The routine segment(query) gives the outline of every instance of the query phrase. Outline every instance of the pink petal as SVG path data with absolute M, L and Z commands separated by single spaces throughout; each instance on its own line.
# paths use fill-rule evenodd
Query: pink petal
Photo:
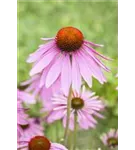
M 83 56 L 85 60 L 89 67 L 89 68 L 91 71 L 94 77 L 102 84 L 106 81 L 106 80 L 99 65 L 89 56 L 85 53 L 81 51 L 80 52 L 81 56 L 82 54 L 82 58 Z
M 84 129 L 88 129 L 89 127 L 87 119 L 85 117 L 81 112 L 82 111 L 78 111 L 78 120 L 80 127 Z
M 41 76 L 40 81 L 39 87 L 41 88 L 41 87 L 45 86 L 46 77 L 52 64 L 55 60 L 54 60 L 45 68 L 47 69 L 44 69 Z
M 95 113 L 93 114 L 99 118 L 104 119 L 105 117 L 101 114 L 97 112 L 93 112 Z
M 48 73 L 46 79 L 46 87 L 49 88 L 56 80 L 59 76 L 60 75 L 62 66 L 64 55 L 60 55 L 56 61 L 56 63 L 55 61 Z
M 71 131 L 72 130 L 73 132 L 74 128 L 74 116 L 73 112 L 71 112 L 70 117 L 69 127 Z M 67 116 L 65 115 L 63 119 L 63 125 L 65 129 L 66 126 L 66 122 Z
M 97 59 L 95 55 L 94 57 L 94 54 L 90 51 L 92 50 L 88 49 L 88 47 L 84 47 L 83 51 L 85 52 L 83 53 L 87 52 L 88 56 L 89 54 L 91 58 L 92 57 L 95 62 L 96 60 L 97 64 L 98 64 L 105 70 L 108 72 L 110 72 L 110 69 L 105 66 L 98 58 Z
M 17 119 L 17 123 L 21 125 L 27 125 L 28 123 L 27 118 L 26 120 L 26 115 L 23 115 L 25 114 L 18 111 L 17 114 L 18 112 Z
M 66 147 L 60 144 L 56 143 L 51 143 L 51 147 L 50 150 L 68 150 Z
M 77 65 L 76 57 L 75 59 L 76 55 L 74 53 L 72 56 L 72 88 L 78 92 L 79 93 L 80 92 L 81 84 L 81 76 L 78 64 Z
M 92 74 L 90 70 L 89 69 L 88 65 L 85 61 L 83 57 L 78 53 L 76 56 L 76 59 L 78 62 L 80 70 L 80 72 L 83 78 L 89 86 L 90 87 L 92 87 Z
M 22 98 L 26 104 L 27 103 L 32 104 L 36 102 L 36 101 L 33 95 L 31 95 L 27 93 L 24 98 L 23 96 Z
M 34 96 L 26 92 L 20 91 L 17 92 L 18 96 L 17 94 L 18 98 L 19 99 L 24 102 L 27 103 L 32 104 L 36 102 L 35 98 L 34 97 Z
M 35 80 L 39 78 L 39 75 L 36 75 L 34 76 L 28 80 L 25 81 L 20 83 L 21 86 L 29 85 L 30 84 Z
M 48 66 L 56 55 L 57 54 L 59 53 L 54 49 L 53 50 L 48 52 L 48 53 L 44 55 L 42 59 L 34 66 L 30 72 L 30 76 L 31 76 L 40 72 L 47 66 Z
M 84 43 L 89 44 L 92 46 L 99 47 L 104 47 L 104 45 L 100 44 L 96 44 L 92 42 L 85 40 Z
M 56 120 L 62 119 L 65 114 L 64 111 L 65 113 L 65 109 L 60 109 L 62 110 L 52 111 L 47 118 L 47 122 L 50 123 Z
M 31 85 L 27 87 L 25 91 L 28 92 L 32 92 L 34 90 L 36 89 L 34 88 L 38 85 L 34 83 L 31 84 Z M 35 85 L 36 85 L 36 86 L 35 87 Z
M 28 63 L 31 63 L 36 61 L 46 52 L 53 47 L 54 47 L 54 41 L 50 41 L 52 42 L 48 42 L 48 43 L 41 46 L 40 47 L 37 51 L 29 55 L 29 58 L 27 60 Z
M 65 56 L 65 57 L 63 61 L 62 67 L 61 78 L 61 83 L 62 89 L 65 95 L 68 95 L 69 90 L 71 83 L 71 77 L 72 79 L 71 72 L 71 63 L 69 57 L 69 55 Z
M 53 40 L 56 38 L 53 37 L 51 38 L 41 38 L 41 40 L 46 40 L 44 41 Z
M 88 47 L 85 43 L 84 45 L 90 49 L 93 53 L 101 57 L 106 60 L 112 60 L 112 59 L 105 56 L 101 54 L 95 50 L 91 47 Z
M 53 93 L 57 93 L 55 92 L 60 91 L 61 83 L 60 85 L 60 80 L 61 76 L 59 76 L 51 88 L 52 88 Z

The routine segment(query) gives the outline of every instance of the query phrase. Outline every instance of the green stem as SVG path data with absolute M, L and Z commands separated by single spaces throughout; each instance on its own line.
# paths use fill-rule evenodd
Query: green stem
M 67 101 L 67 112 L 66 125 L 64 136 L 64 144 L 67 145 L 68 136 L 69 124 L 70 120 L 70 116 L 71 102 L 72 88 L 70 85 L 69 93 Z
M 76 149 L 76 145 L 77 133 L 77 112 L 75 110 L 74 117 L 74 136 L 73 134 L 74 138 L 73 149 L 74 150 Z
M 56 126 L 55 124 L 56 129 L 55 127 L 56 133 L 56 141 L 59 142 L 59 121 L 56 121 Z

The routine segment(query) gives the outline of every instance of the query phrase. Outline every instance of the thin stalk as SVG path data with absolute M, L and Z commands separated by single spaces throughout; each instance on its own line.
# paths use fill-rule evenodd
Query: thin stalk
M 68 97 L 67 102 L 67 112 L 66 125 L 64 136 L 64 144 L 67 145 L 68 135 L 69 128 L 70 116 L 71 102 L 72 91 L 72 87 L 70 86 Z
M 73 146 L 73 150 L 77 149 L 76 148 L 76 144 L 77 134 L 77 112 L 75 110 L 74 117 L 74 130 L 73 141 L 74 139 Z

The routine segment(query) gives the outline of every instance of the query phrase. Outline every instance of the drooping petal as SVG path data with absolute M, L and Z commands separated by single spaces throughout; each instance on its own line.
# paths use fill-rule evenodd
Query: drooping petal
M 45 86 L 46 77 L 49 71 L 50 67 L 51 67 L 53 62 L 54 62 L 54 60 L 45 68 L 47 69 L 44 69 L 41 75 L 39 87 L 41 87 Z
M 31 63 L 37 61 L 42 55 L 55 46 L 54 43 L 54 41 L 50 41 L 52 42 L 48 42 L 48 43 L 41 46 L 40 47 L 37 51 L 29 55 L 28 59 L 27 60 L 28 63 Z
M 84 54 L 86 51 L 88 55 L 91 55 L 89 56 L 93 58 L 93 61 L 94 59 L 97 63 L 97 65 L 98 63 L 100 67 L 101 66 L 105 71 L 110 72 L 110 69 L 108 68 L 97 58 L 96 57 L 91 51 L 88 47 L 85 46 L 83 49 Z
M 63 91 L 65 95 L 68 95 L 69 89 L 70 88 L 72 75 L 70 74 L 72 73 L 71 70 L 71 63 L 69 57 L 69 55 L 66 55 L 63 61 L 61 75 L 61 86 Z
M 50 64 L 53 59 L 58 53 L 54 48 L 53 50 L 48 52 L 48 53 L 44 55 L 42 59 L 34 66 L 30 72 L 30 76 L 31 76 L 40 72 L 46 67 Z
M 31 78 L 25 81 L 20 83 L 21 86 L 29 85 L 30 84 L 34 81 L 39 78 L 39 75 L 36 75 Z
M 84 46 L 88 47 L 93 53 L 97 55 L 106 60 L 114 60 L 112 59 L 107 57 L 101 54 L 91 47 L 86 45 L 85 43 Z
M 70 130 L 72 130 L 73 132 L 74 128 L 74 113 L 72 112 L 71 111 L 70 118 L 69 126 Z M 66 127 L 66 125 L 67 115 L 65 114 L 63 118 L 63 126 Z
M 77 63 L 75 54 L 73 54 L 72 57 L 72 88 L 78 92 L 79 93 L 80 92 L 81 84 L 81 76 L 78 64 Z
M 90 88 L 92 85 L 92 73 L 89 69 L 88 65 L 85 61 L 83 57 L 81 57 L 81 56 L 78 52 L 76 55 L 76 59 L 78 62 L 80 70 L 80 72 L 83 78 L 89 86 Z
M 61 84 L 60 80 L 61 76 L 59 76 L 51 88 L 52 88 L 52 91 L 54 94 L 58 92 L 59 91 L 61 91 Z
M 102 72 L 102 71 L 100 67 L 93 59 L 94 58 L 92 58 L 85 53 L 81 51 L 80 50 L 80 54 L 82 55 L 82 58 L 83 56 L 85 60 L 89 67 L 89 68 L 91 71 L 94 77 L 102 84 L 107 81 L 106 80 L 106 79 Z
M 87 119 L 85 117 L 81 112 L 82 111 L 78 111 L 78 118 L 79 126 L 84 129 L 88 129 L 89 127 Z
M 62 119 L 65 114 L 66 110 L 65 112 L 65 109 L 63 109 L 59 110 L 55 111 L 55 110 L 51 112 L 47 118 L 47 122 L 50 123 L 51 123 L 56 120 Z
M 99 47 L 103 47 L 105 45 L 100 44 L 96 44 L 92 42 L 85 40 L 84 43 L 89 44 L 92 46 Z
M 60 55 L 57 59 L 55 63 L 53 64 L 48 73 L 46 79 L 46 87 L 49 88 L 56 80 L 59 76 L 61 72 L 62 65 L 63 61 L 63 59 L 65 56 L 64 55 Z
M 23 91 L 19 91 L 18 89 L 17 94 L 17 98 L 21 101 L 26 103 L 31 104 L 35 103 L 36 101 L 33 95 Z

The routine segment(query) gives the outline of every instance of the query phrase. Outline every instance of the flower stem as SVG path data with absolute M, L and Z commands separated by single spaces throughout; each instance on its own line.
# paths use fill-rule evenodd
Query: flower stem
M 72 88 L 70 85 L 69 93 L 67 101 L 67 112 L 66 125 L 64 136 L 64 144 L 67 145 L 68 136 L 69 124 L 70 120 L 70 116 L 71 102 Z
M 73 134 L 74 138 L 73 149 L 74 150 L 76 149 L 76 145 L 77 133 L 77 112 L 75 110 L 74 117 L 74 136 Z

